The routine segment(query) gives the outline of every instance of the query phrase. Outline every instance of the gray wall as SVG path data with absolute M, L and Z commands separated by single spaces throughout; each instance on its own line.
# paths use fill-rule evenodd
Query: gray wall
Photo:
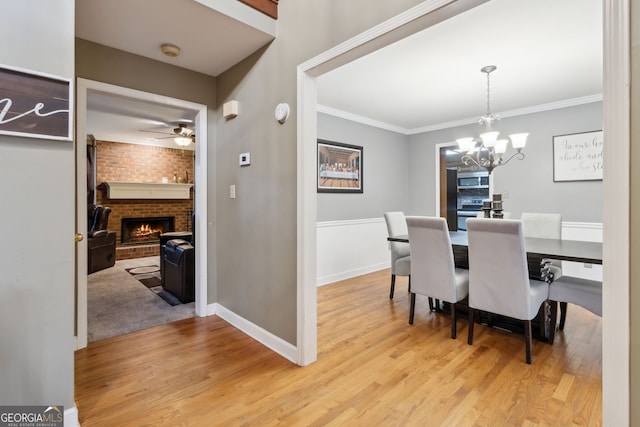
M 324 114 L 319 113 L 317 126 L 318 138 L 336 142 L 363 146 L 363 194 L 319 193 L 317 197 L 318 213 L 317 220 L 322 221 L 379 218 L 387 211 L 407 211 L 409 206 L 408 197 L 409 173 L 407 166 L 408 162 L 408 138 L 404 135 Z
M 218 109 L 226 101 L 234 99 L 240 102 L 240 115 L 229 122 L 219 117 L 217 140 L 217 155 L 218 179 L 217 183 L 218 269 L 218 301 L 224 306 L 290 343 L 296 344 L 296 310 L 297 296 L 296 279 L 297 163 L 296 150 L 297 66 L 336 45 L 418 4 L 422 0 L 398 0 L 391 2 L 377 2 L 374 8 L 369 0 L 326 0 L 322 1 L 285 1 L 279 3 L 278 37 L 267 47 L 218 77 Z M 273 116 L 274 107 L 282 101 L 291 104 L 292 115 L 284 125 L 277 124 Z M 238 154 L 245 151 L 251 152 L 252 166 L 243 168 L 238 167 Z M 229 184 L 237 184 L 237 199 L 229 199 Z
M 602 129 L 602 102 L 597 102 L 578 106 L 501 119 L 494 128 L 504 135 L 512 133 L 529 131 L 530 135 L 525 150 L 526 158 L 522 161 L 514 159 L 508 164 L 495 169 L 491 176 L 494 181 L 494 192 L 508 192 L 509 198 L 504 200 L 504 208 L 517 218 L 523 212 L 561 212 L 564 221 L 587 222 L 602 222 L 602 181 L 561 182 L 553 183 L 553 151 L 552 136 L 577 133 Z M 451 142 L 463 136 L 477 136 L 484 129 L 480 124 L 457 127 L 410 136 L 409 172 L 410 171 L 409 213 L 419 215 L 435 215 L 435 144 Z
M 82 39 L 76 39 L 76 75 L 79 77 L 166 96 L 207 105 L 208 132 L 207 136 L 208 152 L 208 175 L 209 203 L 208 207 L 210 222 L 215 216 L 215 152 L 216 112 L 215 108 L 216 98 L 216 79 L 210 76 L 101 45 Z M 215 267 L 215 246 L 211 243 L 208 248 L 209 259 L 208 268 L 208 288 L 207 293 L 208 303 L 216 302 Z M 215 241 L 215 227 L 209 227 L 208 234 L 210 243 Z
M 2 202 L 3 242 L 0 248 L 0 402 L 4 405 L 64 405 L 66 409 L 74 406 L 73 380 L 74 376 L 74 276 L 75 160 L 73 143 L 31 138 L 0 136 L 0 198 Z M 70 0 L 25 0 L 17 2 L 4 2 L 0 22 L 0 37 L 3 41 L 0 57 L 1 64 L 57 75 L 74 81 L 74 2 Z

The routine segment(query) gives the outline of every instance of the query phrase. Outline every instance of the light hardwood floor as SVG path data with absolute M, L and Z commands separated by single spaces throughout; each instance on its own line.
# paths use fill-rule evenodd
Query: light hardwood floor
M 459 318 L 457 341 L 450 338 L 450 316 L 428 312 L 426 298 L 417 297 L 415 324 L 408 325 L 409 308 L 405 277 L 397 279 L 395 300 L 389 300 L 389 270 L 385 270 L 318 288 L 318 362 L 301 368 L 278 356 L 216 316 L 188 319 L 93 343 L 76 353 L 76 402 L 82 426 L 490 426 L 550 426 L 601 425 L 602 408 L 601 363 L 601 318 L 570 304 L 565 331 L 557 334 L 554 346 L 534 340 L 532 366 L 524 363 L 524 337 L 476 324 L 474 346 L 466 345 L 467 321 Z

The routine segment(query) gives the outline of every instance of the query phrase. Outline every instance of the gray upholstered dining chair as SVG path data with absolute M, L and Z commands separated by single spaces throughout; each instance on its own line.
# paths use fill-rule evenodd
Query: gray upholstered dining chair
M 524 321 L 526 352 L 526 363 L 531 364 L 531 348 L 532 344 L 531 321 L 537 314 L 549 295 L 549 286 L 547 282 L 530 279 L 523 233 L 522 220 L 495 220 L 471 218 L 467 222 L 468 229 L 469 275 L 469 320 L 468 345 L 473 343 L 475 309 L 505 316 Z
M 521 218 L 523 225 L 523 232 L 525 237 L 542 238 L 561 239 L 562 221 L 562 215 L 555 213 L 522 213 Z M 549 272 L 553 274 L 553 279 L 556 280 L 562 276 L 562 268 L 561 261 L 555 260 L 548 260 L 547 267 Z
M 598 281 L 568 276 L 563 276 L 562 278 L 553 281 L 549 287 L 549 300 L 551 304 L 551 333 L 549 339 L 551 343 L 553 343 L 557 321 L 558 302 L 559 303 L 561 314 L 558 329 L 563 331 L 565 323 L 568 303 L 579 305 L 587 309 L 598 316 L 602 316 L 602 282 Z
M 410 244 L 403 242 L 389 242 L 391 254 L 391 281 L 390 294 L 389 298 L 393 300 L 396 276 L 409 276 L 409 290 L 411 286 L 411 267 Z M 386 212 L 384 215 L 389 237 L 406 236 L 408 232 L 405 216 L 403 212 L 394 211 L 396 212 Z
M 451 303 L 451 338 L 455 339 L 457 334 L 456 321 L 456 303 L 467 297 L 469 286 L 469 270 L 455 268 L 453 252 L 446 219 L 436 217 L 420 217 L 410 216 L 406 218 L 413 261 L 411 265 L 411 296 L 409 324 L 413 324 L 415 309 L 416 293 L 421 295 Z

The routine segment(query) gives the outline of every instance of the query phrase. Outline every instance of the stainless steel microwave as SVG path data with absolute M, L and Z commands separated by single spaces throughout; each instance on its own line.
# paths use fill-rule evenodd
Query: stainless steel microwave
M 481 172 L 466 172 L 458 174 L 458 188 L 489 188 L 489 175 L 487 171 L 483 171 Z

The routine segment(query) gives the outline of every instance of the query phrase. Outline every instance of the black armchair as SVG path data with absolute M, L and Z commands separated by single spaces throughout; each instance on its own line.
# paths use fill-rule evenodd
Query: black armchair
M 108 220 L 111 208 L 98 205 L 90 205 L 88 211 L 88 237 L 87 241 L 88 251 L 88 274 L 114 266 L 116 258 L 115 250 L 116 246 L 116 232 L 107 230 L 108 224 Z

